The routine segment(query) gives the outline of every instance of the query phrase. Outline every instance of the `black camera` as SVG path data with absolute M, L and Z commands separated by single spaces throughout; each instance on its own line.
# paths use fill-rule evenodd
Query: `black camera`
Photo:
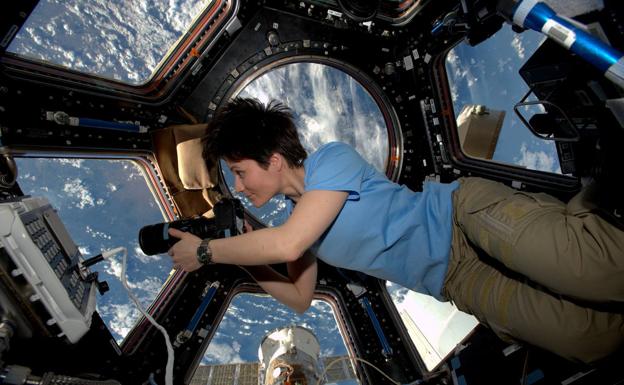
M 152 255 L 167 252 L 169 248 L 175 244 L 179 239 L 170 236 L 168 233 L 169 228 L 174 228 L 182 231 L 191 233 L 203 239 L 208 238 L 224 238 L 242 233 L 243 229 L 243 207 L 239 199 L 224 198 L 215 204 L 213 210 L 215 214 L 213 218 L 198 217 L 144 226 L 139 232 L 139 244 L 143 252 L 147 255 Z

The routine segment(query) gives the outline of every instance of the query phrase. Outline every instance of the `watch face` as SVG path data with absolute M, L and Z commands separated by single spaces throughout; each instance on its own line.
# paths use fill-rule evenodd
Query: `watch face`
M 200 245 L 197 250 L 197 258 L 200 263 L 205 264 L 209 263 L 211 258 L 211 254 L 209 246 L 207 241 L 203 241 Z
M 205 264 L 207 260 L 208 254 L 207 256 L 207 251 L 205 246 L 202 245 L 198 247 L 197 254 L 198 261 L 203 264 Z

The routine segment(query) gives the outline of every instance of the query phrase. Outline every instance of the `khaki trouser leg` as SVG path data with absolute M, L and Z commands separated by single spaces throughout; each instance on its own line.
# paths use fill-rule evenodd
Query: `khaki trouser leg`
M 508 277 L 500 271 L 479 259 L 475 251 L 469 243 L 460 222 L 460 210 L 455 210 L 453 230 L 453 239 L 450 262 L 444 285 L 443 294 L 454 302 L 460 310 L 473 314 L 502 338 L 509 341 L 520 340 L 553 352 L 569 359 L 591 362 L 604 357 L 617 350 L 624 342 L 624 315 L 600 311 L 583 307 L 560 297 L 540 290 L 524 282 Z M 491 237 L 482 235 L 477 229 L 477 241 L 484 241 L 483 248 L 489 252 L 500 253 L 497 258 L 505 263 L 502 253 L 509 253 L 504 256 L 516 255 L 506 251 L 499 241 L 491 241 Z M 499 203 L 515 191 L 502 185 L 487 183 L 493 189 L 501 189 L 497 192 L 503 195 L 503 199 L 498 198 L 490 200 L 490 204 Z M 472 215 L 488 207 L 488 204 L 470 202 L 468 212 Z M 462 180 L 462 188 L 454 193 L 454 208 L 462 204 L 462 189 L 467 181 L 471 183 L 470 179 Z M 478 198 L 495 195 L 489 193 L 485 194 L 477 192 Z
M 534 194 L 519 192 L 499 183 L 478 178 L 466 178 L 461 180 L 461 187 L 456 192 L 456 203 L 454 207 L 458 224 L 469 240 L 509 268 L 558 293 L 585 300 L 602 302 L 615 301 L 624 302 L 624 232 L 611 225 L 585 207 L 579 196 L 572 200 L 568 206 L 547 194 Z

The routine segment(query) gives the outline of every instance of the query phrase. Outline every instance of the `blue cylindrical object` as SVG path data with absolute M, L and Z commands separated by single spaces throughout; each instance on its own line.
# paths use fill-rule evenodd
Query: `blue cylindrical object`
M 208 306 L 212 300 L 218 289 L 218 285 L 213 284 L 208 290 L 203 299 L 199 307 L 192 318 L 188 325 L 186 330 L 190 331 L 192 334 L 198 326 L 200 320 Z
M 389 357 L 394 353 L 387 339 L 377 318 L 373 310 L 370 302 L 367 297 L 362 297 L 359 301 L 366 311 L 373 325 L 375 331 L 382 346 L 382 353 L 385 357 Z
M 523 0 L 516 4 L 512 12 L 513 22 L 517 25 L 543 33 L 596 67 L 609 79 L 624 89 L 624 54 L 576 26 L 566 19 L 561 17 L 546 4 L 536 0 Z
M 443 30 L 441 29 L 445 26 L 444 25 L 442 21 L 438 21 L 438 22 L 434 24 L 431 33 L 434 37 L 435 36 Z
M 125 131 L 134 132 L 140 132 L 141 128 L 140 125 L 129 123 L 122 123 L 118 122 L 87 118 L 79 118 L 78 123 L 79 126 L 83 126 L 97 128 L 109 129 Z

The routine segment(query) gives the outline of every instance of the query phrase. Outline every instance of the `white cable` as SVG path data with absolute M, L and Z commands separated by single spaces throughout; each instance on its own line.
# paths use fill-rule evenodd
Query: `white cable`
M 108 259 L 112 256 L 117 254 L 120 252 L 124 252 L 126 249 L 123 247 L 119 247 L 112 249 L 102 252 L 101 254 L 104 259 Z
M 362 362 L 369 365 L 380 373 L 385 377 L 392 383 L 398 385 L 402 384 L 393 379 L 376 366 L 368 361 L 357 357 L 351 357 L 347 356 L 345 357 L 341 357 L 334 360 L 329 364 L 325 368 L 325 369 L 315 385 L 320 385 L 323 379 L 327 373 L 330 368 L 337 362 L 345 360 L 353 360 Z
M 123 251 L 121 278 L 120 276 L 121 281 L 129 296 L 136 306 L 139 311 L 148 319 L 148 321 L 162 333 L 165 339 L 168 356 L 167 359 L 165 375 L 165 385 L 173 385 L 173 374 L 174 354 L 173 347 L 166 329 L 156 322 L 151 315 L 148 314 L 140 305 L 139 301 L 131 291 L 127 281 L 126 273 L 127 257 L 127 249 L 124 247 L 119 247 L 102 253 L 103 257 L 106 253 L 105 259 L 106 258 Z

